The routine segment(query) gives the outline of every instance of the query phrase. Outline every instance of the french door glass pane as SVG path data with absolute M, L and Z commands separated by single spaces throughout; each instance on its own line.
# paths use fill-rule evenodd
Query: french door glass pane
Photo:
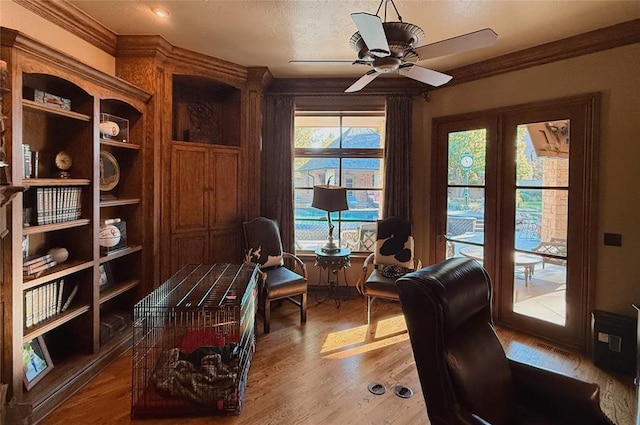
M 446 234 L 448 239 L 465 242 L 472 242 L 480 244 L 484 244 L 484 198 L 485 192 L 484 188 L 450 187 L 448 191 L 447 203 L 448 207 Z M 463 199 L 468 202 L 465 205 Z
M 516 177 L 514 247 L 513 260 L 514 285 L 513 298 L 513 312 L 560 325 L 566 325 L 567 249 L 569 169 L 569 120 L 554 121 L 519 125 L 517 129 L 516 152 Z
M 485 174 L 487 134 L 486 129 L 476 129 L 467 131 L 451 132 L 448 136 L 448 185 L 485 185 Z

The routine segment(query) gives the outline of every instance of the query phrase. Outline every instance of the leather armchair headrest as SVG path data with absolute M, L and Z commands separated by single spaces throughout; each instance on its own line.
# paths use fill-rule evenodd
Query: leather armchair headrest
M 437 299 L 436 305 L 443 305 L 442 318 L 446 327 L 444 331 L 448 334 L 455 331 L 459 326 L 477 314 L 481 314 L 490 321 L 491 291 L 490 279 L 483 267 L 475 260 L 464 258 L 452 258 L 442 262 L 405 275 L 405 279 L 416 279 L 426 283 L 431 296 Z M 461 281 L 465 281 L 464 285 L 457 284 Z

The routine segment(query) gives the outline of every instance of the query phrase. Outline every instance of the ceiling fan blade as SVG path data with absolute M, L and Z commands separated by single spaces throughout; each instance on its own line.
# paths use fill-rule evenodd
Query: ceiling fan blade
M 470 50 L 491 46 L 497 41 L 497 34 L 490 28 L 484 29 L 455 37 L 429 44 L 414 48 L 413 50 L 421 60 L 458 53 Z
M 401 66 L 398 70 L 399 74 L 430 85 L 436 87 L 443 85 L 450 81 L 453 77 L 449 75 L 435 71 L 412 64 L 406 64 Z
M 374 70 L 371 70 L 364 75 L 344 91 L 347 93 L 355 92 L 360 90 L 363 88 L 376 78 L 380 74 Z
M 362 13 L 352 13 L 351 16 L 361 36 L 370 52 L 374 55 L 380 57 L 384 57 L 390 55 L 390 50 L 384 29 L 380 18 L 376 15 L 360 12 Z

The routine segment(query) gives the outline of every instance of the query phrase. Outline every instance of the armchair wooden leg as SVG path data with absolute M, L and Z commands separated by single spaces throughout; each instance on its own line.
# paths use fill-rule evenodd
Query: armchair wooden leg
M 270 302 L 269 300 L 265 300 L 264 306 L 263 321 L 263 325 L 264 333 L 267 334 L 270 332 Z
M 371 321 L 371 305 L 374 297 L 368 296 L 366 298 L 365 296 L 367 319 L 367 325 L 369 325 Z
M 301 311 L 301 323 L 306 323 L 307 316 L 306 312 L 307 308 L 307 294 L 306 292 L 302 294 L 301 295 L 301 307 L 300 305 Z

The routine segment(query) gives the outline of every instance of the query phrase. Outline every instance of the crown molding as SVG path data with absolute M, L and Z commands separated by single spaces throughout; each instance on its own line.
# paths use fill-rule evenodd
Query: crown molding
M 27 35 L 16 30 L 4 27 L 0 27 L 0 45 L 13 48 L 56 65 L 59 69 L 63 70 L 71 75 L 80 76 L 83 81 L 87 81 L 100 87 L 104 87 L 117 92 L 146 101 L 151 98 L 151 94 L 141 89 L 122 79 L 96 70 L 92 67 L 78 60 L 58 51 Z
M 210 75 L 217 75 L 221 81 L 234 85 L 240 85 L 246 80 L 248 71 L 244 66 L 179 47 L 174 46 L 161 35 L 126 35 L 118 37 L 115 57 L 120 58 L 132 57 L 139 58 L 149 58 L 182 67 L 189 67 L 194 71 Z
M 12 0 L 16 3 L 51 22 L 59 26 L 67 31 L 111 55 L 115 55 L 117 39 L 117 35 L 112 31 L 68 2 L 63 0 L 53 0 L 49 1 L 35 0 Z
M 536 46 L 465 66 L 443 72 L 453 76 L 453 80 L 445 86 L 464 83 L 497 75 L 524 69 L 593 53 L 640 42 L 640 18 L 574 36 Z

